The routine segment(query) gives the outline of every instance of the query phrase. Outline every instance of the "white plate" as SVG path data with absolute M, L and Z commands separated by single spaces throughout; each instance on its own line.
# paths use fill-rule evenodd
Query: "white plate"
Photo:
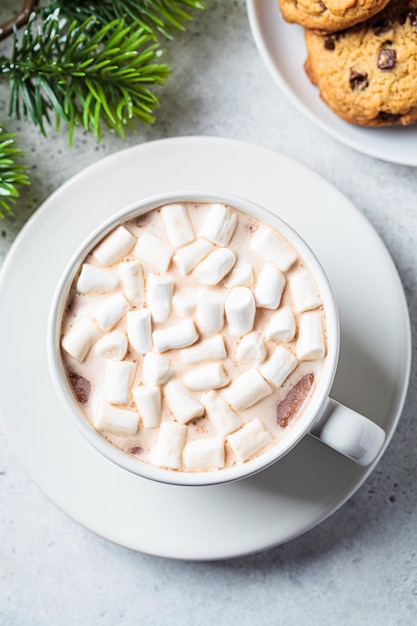
M 43 204 L 19 235 L 7 257 L 0 276 L 0 342 L 3 357 L 0 362 L 0 412 L 3 429 L 16 454 L 36 484 L 68 515 L 98 534 L 124 546 L 151 554 L 188 559 L 219 559 L 251 553 L 282 543 L 310 529 L 337 509 L 361 484 L 374 467 L 360 468 L 309 436 L 281 461 L 257 476 L 229 485 L 199 488 L 164 486 L 125 472 L 91 449 L 64 414 L 50 382 L 45 349 L 46 326 L 52 295 L 69 256 L 93 228 L 124 206 L 156 192 L 188 188 L 227 192 L 243 196 L 276 211 L 309 241 L 327 271 L 335 292 L 341 316 L 341 357 L 332 396 L 375 420 L 386 430 L 388 444 L 401 413 L 409 378 L 411 347 L 409 320 L 401 283 L 386 248 L 364 217 L 342 194 L 310 170 L 274 152 L 237 141 L 215 138 L 189 137 L 155 141 L 119 152 L 93 165 L 66 183 Z
M 287 23 L 283 20 L 279 7 L 278 0 L 247 0 L 247 11 L 253 36 L 261 56 L 275 81 L 292 101 L 307 117 L 332 136 L 349 146 L 363 153 L 388 161 L 413 166 L 417 165 L 417 124 L 407 127 L 398 126 L 387 128 L 363 128 L 349 124 L 338 117 L 321 101 L 317 88 L 312 85 L 306 75 L 303 68 L 306 56 L 304 40 L 304 29 L 296 25 Z

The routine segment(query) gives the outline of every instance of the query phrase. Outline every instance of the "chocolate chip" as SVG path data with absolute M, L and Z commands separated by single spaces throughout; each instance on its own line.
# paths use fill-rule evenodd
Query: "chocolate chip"
M 89 381 L 85 378 L 76 372 L 72 370 L 68 370 L 68 377 L 72 388 L 80 404 L 86 404 L 89 398 L 91 390 L 91 385 Z
M 325 37 L 324 40 L 324 48 L 328 50 L 334 50 L 335 48 L 335 42 L 334 38 L 330 37 Z
M 376 36 L 379 36 L 389 31 L 392 27 L 388 20 L 386 19 L 380 19 L 374 23 L 374 32 Z
M 382 70 L 393 69 L 395 65 L 396 61 L 396 54 L 395 50 L 386 48 L 382 48 L 379 52 L 377 62 L 377 67 Z
M 289 422 L 295 417 L 301 408 L 309 394 L 314 382 L 314 373 L 308 373 L 303 376 L 292 388 L 282 402 L 276 406 L 276 414 L 277 424 L 282 428 L 287 427 Z
M 393 124 L 397 123 L 400 119 L 401 118 L 401 114 L 395 114 L 388 112 L 384 111 L 380 111 L 377 116 L 376 120 Z
M 320 0 L 316 3 L 318 4 L 320 8 L 323 12 L 327 10 L 327 8 L 325 4 Z
M 351 68 L 349 79 L 351 90 L 355 90 L 359 88 L 365 89 L 368 85 L 368 79 L 367 74 L 363 74 Z
M 417 11 L 409 11 L 407 15 L 407 19 L 409 20 L 411 26 L 417 28 Z

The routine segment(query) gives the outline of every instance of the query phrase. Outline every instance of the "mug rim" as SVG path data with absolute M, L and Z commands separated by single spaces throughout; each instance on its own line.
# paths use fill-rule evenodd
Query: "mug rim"
M 54 388 L 66 413 L 78 431 L 94 449 L 116 465 L 141 477 L 166 484 L 186 486 L 205 486 L 227 483 L 248 477 L 270 466 L 286 455 L 309 432 L 320 418 L 327 403 L 336 372 L 340 347 L 340 326 L 336 301 L 326 272 L 312 249 L 296 230 L 272 210 L 246 198 L 220 191 L 178 190 L 148 196 L 126 206 L 101 223 L 83 240 L 67 263 L 57 284 L 51 304 L 47 328 L 47 353 L 49 369 Z M 165 204 L 178 202 L 222 203 L 250 215 L 274 228 L 286 238 L 295 248 L 313 276 L 319 288 L 326 320 L 327 348 L 326 357 L 317 387 L 309 400 L 306 409 L 283 439 L 251 459 L 232 467 L 200 471 L 177 471 L 156 466 L 132 456 L 110 443 L 90 422 L 83 412 L 76 399 L 67 377 L 61 354 L 61 324 L 70 288 L 82 262 L 95 246 L 112 230 L 128 220 L 151 211 Z

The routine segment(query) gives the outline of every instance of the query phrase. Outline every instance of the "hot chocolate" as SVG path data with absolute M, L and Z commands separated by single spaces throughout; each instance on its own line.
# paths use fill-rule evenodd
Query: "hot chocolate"
M 62 356 L 70 385 L 84 415 L 97 430 L 115 446 L 145 462 L 177 472 L 212 471 L 237 465 L 265 452 L 283 439 L 302 414 L 318 383 L 326 356 L 326 323 L 320 293 L 301 256 L 282 234 L 259 220 L 232 207 L 220 203 L 190 202 L 167 204 L 116 226 L 85 258 L 73 282 L 62 322 Z

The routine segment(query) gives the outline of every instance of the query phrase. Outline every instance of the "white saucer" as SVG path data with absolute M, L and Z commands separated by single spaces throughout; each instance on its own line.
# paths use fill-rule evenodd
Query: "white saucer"
M 202 137 L 185 137 L 151 142 L 119 152 L 93 165 L 66 183 L 43 204 L 19 235 L 7 257 L 0 275 L 0 342 L 3 357 L 0 363 L 0 411 L 2 427 L 20 462 L 43 492 L 72 518 L 103 537 L 130 548 L 155 555 L 188 559 L 217 559 L 243 555 L 287 541 L 321 522 L 357 490 L 374 466 L 362 469 L 309 436 L 281 461 L 255 477 L 228 485 L 202 488 L 161 486 L 123 471 L 91 449 L 63 413 L 50 381 L 45 350 L 46 325 L 52 294 L 69 256 L 91 229 L 124 206 L 156 192 L 188 188 L 224 191 L 243 196 L 277 211 L 311 244 L 328 273 L 340 309 L 342 330 L 341 358 L 332 396 L 375 420 L 386 430 L 388 444 L 401 413 L 410 374 L 411 346 L 409 319 L 402 286 L 386 248 L 364 217 L 340 192 L 307 168 L 267 149 L 232 140 Z
M 247 9 L 249 21 L 254 39 L 262 58 L 275 81 L 291 100 L 307 117 L 332 136 L 349 146 L 363 153 L 388 161 L 413 166 L 417 165 L 417 125 L 406 127 L 397 126 L 389 128 L 363 128 L 346 123 L 337 116 L 321 101 L 317 88 L 312 85 L 306 75 L 303 68 L 306 57 L 306 51 L 304 41 L 304 30 L 299 26 L 287 23 L 283 20 L 277 0 L 247 0 Z

